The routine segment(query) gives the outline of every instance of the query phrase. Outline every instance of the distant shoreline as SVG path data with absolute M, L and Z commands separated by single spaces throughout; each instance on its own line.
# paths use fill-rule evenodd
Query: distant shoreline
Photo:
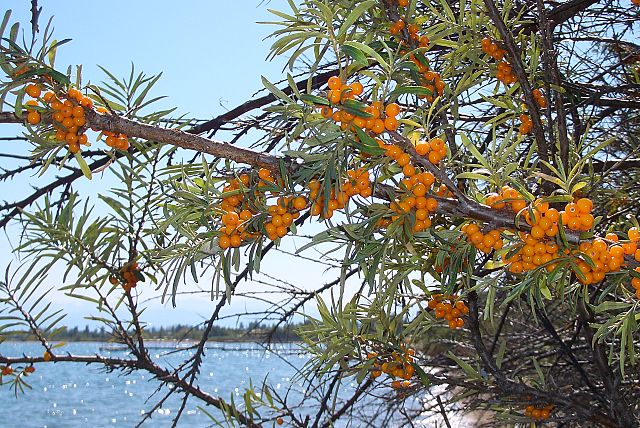
M 219 338 L 211 338 L 207 339 L 207 343 L 251 343 L 264 344 L 268 343 L 273 344 L 291 344 L 302 343 L 302 340 L 274 340 L 268 341 L 257 338 L 237 338 L 221 337 Z M 101 343 L 117 345 L 123 345 L 119 342 L 113 341 L 107 339 L 103 340 L 91 338 L 85 339 L 53 339 L 52 342 L 77 343 Z M 199 340 L 195 340 L 190 338 L 184 339 L 169 338 L 165 339 L 153 338 L 145 339 L 145 343 L 181 343 L 186 344 L 199 343 Z M 19 338 L 8 338 L 2 343 L 29 343 L 34 342 L 39 343 L 39 341 L 33 338 L 27 338 L 23 339 Z

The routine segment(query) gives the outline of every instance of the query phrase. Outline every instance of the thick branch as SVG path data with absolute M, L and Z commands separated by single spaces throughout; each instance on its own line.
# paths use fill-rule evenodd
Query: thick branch
M 229 159 L 238 162 L 266 168 L 277 172 L 281 158 L 267 154 L 235 146 L 228 143 L 202 137 L 178 130 L 161 128 L 114 115 L 100 114 L 87 110 L 86 115 L 87 121 L 91 126 L 99 129 L 119 133 L 123 133 L 131 137 L 137 137 L 152 141 L 174 145 L 180 147 Z

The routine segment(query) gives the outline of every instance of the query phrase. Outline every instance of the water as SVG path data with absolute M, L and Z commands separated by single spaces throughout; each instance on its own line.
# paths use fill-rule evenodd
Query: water
M 150 398 L 159 384 L 148 372 L 138 371 L 125 375 L 120 372 L 104 373 L 98 365 L 85 365 L 74 363 L 36 363 L 36 372 L 25 378 L 33 388 L 15 398 L 13 390 L 5 385 L 0 388 L 0 427 L 41 427 L 133 427 L 140 421 L 143 413 L 151 409 L 168 390 L 164 389 L 161 393 Z M 207 346 L 208 350 L 203 361 L 199 383 L 203 390 L 227 400 L 234 394 L 236 402 L 243 403 L 242 396 L 251 379 L 258 387 L 267 376 L 268 381 L 277 392 L 284 394 L 288 388 L 301 389 L 302 383 L 292 384 L 296 370 L 309 360 L 309 356 L 299 352 L 296 345 L 275 345 L 275 352 L 265 352 L 256 345 L 248 343 L 212 343 Z M 56 351 L 81 355 L 94 355 L 98 353 L 109 357 L 126 357 L 126 353 L 120 350 L 104 350 L 105 343 L 69 343 Z M 180 405 L 179 396 L 172 396 L 153 416 L 144 426 L 159 427 L 169 426 Z M 196 399 L 190 399 L 181 419 L 180 426 L 198 427 L 212 425 L 212 420 L 197 408 L 202 402 Z M 0 353 L 7 356 L 32 355 L 42 356 L 42 349 L 39 344 L 26 342 L 0 343 Z M 191 351 L 182 350 L 173 354 L 166 355 L 167 349 L 152 348 L 149 353 L 164 367 L 171 367 L 180 363 L 190 355 Z M 208 412 L 215 413 L 215 408 L 207 407 Z

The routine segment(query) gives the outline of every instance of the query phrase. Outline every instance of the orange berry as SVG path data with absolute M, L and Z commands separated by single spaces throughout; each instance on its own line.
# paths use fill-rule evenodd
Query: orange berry
M 40 123 L 41 119 L 40 113 L 36 111 L 30 111 L 27 116 L 27 122 L 32 125 L 36 125 L 36 124 Z
M 619 238 L 618 238 L 617 234 L 610 232 L 605 235 L 605 239 L 608 240 L 616 242 L 618 242 Z
M 80 127 L 85 125 L 86 121 L 83 115 L 80 117 L 73 117 L 73 119 L 72 120 L 74 125 Z
M 357 96 L 357 95 L 361 95 L 363 92 L 363 85 L 359 82 L 355 82 L 350 85 L 353 94 Z
M 382 119 L 378 118 L 376 118 L 373 124 L 372 131 L 377 134 L 380 134 L 385 131 L 385 123 Z
M 270 177 L 271 173 L 268 169 L 264 168 L 260 168 L 258 172 L 258 176 L 263 180 L 265 180 Z
M 400 109 L 399 105 L 395 103 L 390 103 L 392 104 L 388 104 L 385 108 L 385 112 L 386 116 L 389 116 L 394 117 L 398 115 L 400 111 Z
M 591 200 L 587 198 L 580 198 L 576 203 L 578 211 L 583 214 L 590 213 L 593 207 L 593 204 Z
M 236 234 L 230 236 L 230 246 L 233 247 L 238 247 L 240 246 L 242 241 L 240 235 Z
M 384 121 L 384 125 L 385 129 L 389 131 L 393 131 L 397 130 L 399 125 L 397 120 L 395 117 L 391 116 L 387 116 Z
M 337 76 L 332 76 L 328 81 L 328 85 L 329 89 L 335 90 L 339 90 L 341 89 L 342 85 L 341 79 Z
M 39 86 L 35 84 L 28 84 L 26 87 L 26 92 L 30 97 L 34 98 L 38 98 L 41 94 L 41 90 Z
M 225 235 L 219 237 L 219 242 L 218 244 L 221 249 L 225 250 L 230 247 L 231 243 L 231 241 L 229 237 Z
M 435 151 L 431 151 L 428 155 L 428 159 L 431 163 L 435 165 L 439 163 L 441 159 L 441 155 L 439 153 Z
M 93 101 L 88 97 L 84 96 L 80 101 L 80 105 L 85 108 L 89 108 L 89 109 L 93 107 Z

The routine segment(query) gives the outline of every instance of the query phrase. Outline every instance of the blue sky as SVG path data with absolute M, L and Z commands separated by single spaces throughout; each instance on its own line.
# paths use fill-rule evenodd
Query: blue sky
M 59 49 L 55 68 L 66 69 L 67 65 L 82 64 L 84 81 L 100 81 L 105 77 L 96 65 L 102 65 L 118 77 L 128 75 L 131 63 L 149 75 L 163 72 L 163 76 L 156 86 L 154 95 L 167 95 L 162 107 L 178 107 L 178 112 L 206 119 L 216 116 L 246 100 L 262 87 L 261 74 L 273 82 L 281 80 L 286 57 L 270 62 L 265 61 L 271 41 L 263 40 L 275 27 L 255 22 L 274 20 L 267 8 L 289 11 L 286 0 L 274 0 L 261 3 L 257 0 L 244 0 L 238 2 L 204 1 L 174 2 L 167 1 L 55 2 L 39 1 L 43 8 L 41 23 L 43 29 L 50 16 L 54 15 L 55 39 L 70 38 L 74 40 Z M 325 273 L 325 267 L 313 262 L 293 261 L 290 257 L 276 254 L 263 263 L 264 270 L 270 274 L 312 287 L 335 279 L 335 273 Z M 194 323 L 208 316 L 214 305 L 205 296 L 180 298 L 177 310 L 156 302 L 148 304 L 146 319 L 155 324 Z M 91 308 L 83 302 L 71 302 L 62 295 L 53 299 L 69 311 L 68 324 L 82 326 L 87 323 L 83 318 Z M 13 9 L 12 21 L 21 21 L 24 30 L 29 31 L 29 1 L 10 1 L 8 7 Z M 237 298 L 225 313 L 252 311 L 262 307 L 246 299 Z M 288 236 L 281 248 L 293 252 L 302 241 Z M 0 136 L 15 135 L 16 129 L 3 125 L 0 129 Z M 15 225 L 8 230 L 8 236 L 15 245 L 18 229 Z M 4 267 L 10 260 L 8 248 L 0 258 L 0 267 Z M 242 290 L 260 290 L 263 286 L 254 283 L 243 285 Z M 203 288 L 208 289 L 211 277 L 203 277 L 200 282 Z M 312 249 L 307 255 L 317 259 L 317 254 Z M 3 238 L 2 247 L 8 247 L 8 241 Z M 99 181 L 94 179 L 90 186 L 98 186 Z M 143 298 L 151 297 L 152 293 L 143 293 Z M 17 183 L 4 183 L 9 187 Z

